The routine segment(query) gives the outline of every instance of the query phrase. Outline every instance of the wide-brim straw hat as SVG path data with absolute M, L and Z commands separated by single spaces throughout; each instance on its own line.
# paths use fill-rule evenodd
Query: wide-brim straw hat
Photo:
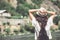
M 35 13 L 39 14 L 40 13 L 39 10 L 42 12 L 47 11 L 44 7 L 40 7 L 40 9 L 38 10 L 39 11 Z
M 47 11 L 44 7 L 40 7 L 39 11 L 40 10 L 42 12 Z

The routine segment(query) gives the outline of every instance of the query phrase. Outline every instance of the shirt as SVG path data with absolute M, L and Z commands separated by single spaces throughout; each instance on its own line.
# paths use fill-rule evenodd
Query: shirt
M 46 31 L 49 38 L 50 39 L 52 39 L 51 32 L 50 33 L 50 28 L 53 24 L 53 20 L 52 16 L 48 18 L 47 24 L 45 28 Z M 36 40 L 39 35 L 39 31 L 41 30 L 40 26 L 38 22 L 34 17 L 32 20 L 32 24 L 35 28 L 35 40 Z

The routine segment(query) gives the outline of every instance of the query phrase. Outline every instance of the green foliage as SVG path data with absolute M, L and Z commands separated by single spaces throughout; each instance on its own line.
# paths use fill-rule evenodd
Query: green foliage
M 31 0 L 32 2 L 40 6 L 40 4 L 41 4 L 43 0 Z
M 17 33 L 18 35 L 19 31 L 15 29 L 14 31 L 16 35 Z
M 0 1 L 0 10 L 6 10 L 11 13 L 12 16 L 18 15 L 18 13 L 17 13 L 15 8 L 10 5 L 11 4 L 4 2 L 6 1 Z
M 35 9 L 39 7 L 36 5 L 29 4 L 25 1 L 27 0 L 17 0 L 19 4 L 18 5 L 16 9 L 16 13 L 17 12 L 23 16 L 28 16 L 28 10 L 31 9 Z
M 24 25 L 20 26 L 20 32 L 23 33 L 28 33 L 26 32 L 34 33 L 35 29 L 32 25 L 33 24 L 29 23 L 26 24 L 23 26 Z
M 24 29 L 22 25 L 20 28 L 20 32 L 23 33 L 24 33 Z
M 15 8 L 11 6 L 12 5 L 6 2 L 1 0 L 0 3 L 0 10 L 6 10 L 11 13 L 12 17 L 10 18 L 16 18 L 14 17 L 19 18 L 21 18 L 21 16 L 25 17 L 23 16 L 28 16 L 29 15 L 28 12 L 29 9 L 35 9 L 40 7 L 38 6 L 36 6 L 42 2 L 42 0 L 37 0 L 39 1 L 35 0 L 35 1 L 37 5 L 28 4 L 26 1 L 27 0 L 16 0 L 18 1 L 18 5 L 16 9 Z M 33 1 L 34 3 L 34 0 Z M 19 15 L 19 16 L 18 17 L 18 15 Z
M 60 30 L 60 25 L 58 29 Z
M 4 23 L 2 24 L 4 25 L 10 25 L 10 23 L 8 22 Z
M 3 25 L 6 25 L 6 23 L 3 23 Z
M 23 16 L 28 16 L 29 15 L 28 12 L 29 9 L 35 9 L 41 7 L 39 6 L 38 5 L 38 4 L 42 3 L 42 0 L 38 0 L 38 1 L 35 0 L 35 2 L 38 2 L 36 3 L 37 5 L 35 5 L 29 4 L 25 1 L 27 0 L 18 0 L 18 4 L 19 3 L 16 9 L 16 13 L 17 12 Z M 33 1 L 34 1 L 34 0 L 33 0 Z
M 34 33 L 35 29 L 32 25 L 31 23 L 27 24 L 26 24 L 24 28 L 25 28 L 25 30 L 30 32 L 33 33 Z
M 22 3 L 22 4 L 26 2 L 26 0 L 16 0 L 19 2 L 17 3 Z
M 24 7 L 23 5 L 19 5 L 18 7 L 17 5 L 17 10 L 15 10 L 19 13 L 21 13 L 21 15 L 26 16 L 27 16 L 28 10 L 27 12 L 28 8 Z
M 15 19 L 21 19 L 21 16 L 13 16 L 10 18 Z
M 7 11 L 10 10 L 15 10 L 10 4 L 3 1 L 1 2 L 0 3 L 0 10 L 2 10 L 6 9 Z
M 39 7 L 36 5 L 25 3 L 22 5 L 30 9 L 35 9 Z
M 60 20 L 60 16 L 59 15 L 55 17 L 54 16 L 53 23 L 57 25 L 58 25 L 58 23 Z
M 58 29 L 59 31 L 60 29 L 60 24 L 59 22 Z
M 10 25 L 9 21 L 8 23 L 7 21 L 7 25 Z
M 5 31 L 7 34 L 8 36 L 10 32 L 10 28 L 6 28 Z
M 19 13 L 24 16 L 28 16 L 28 10 L 31 9 L 35 9 L 39 7 L 31 4 L 25 3 L 23 4 L 18 5 L 16 11 Z
M 23 16 L 28 16 L 29 15 L 28 12 L 29 9 L 34 9 L 39 8 L 39 6 L 30 4 L 27 3 L 26 0 L 16 0 L 18 1 L 18 5 L 16 9 L 15 8 L 11 6 L 12 5 L 6 2 L 1 0 L 0 3 L 0 10 L 7 10 L 10 14 L 11 12 L 12 17 L 10 18 L 16 18 L 14 17 L 19 18 L 22 16 L 25 17 Z
M 58 0 L 51 0 L 51 2 L 52 2 L 60 8 L 60 1 Z
M 22 33 L 24 33 L 24 30 L 22 29 L 19 31 Z

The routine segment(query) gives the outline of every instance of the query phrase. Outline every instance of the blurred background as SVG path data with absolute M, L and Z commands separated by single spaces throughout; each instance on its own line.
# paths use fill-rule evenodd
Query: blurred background
M 29 18 L 29 15 L 28 10 L 31 9 L 40 9 L 38 8 L 43 7 L 50 11 L 58 12 L 57 13 L 57 15 L 60 15 L 60 0 L 0 0 L 0 40 L 34 40 L 34 27 L 33 27 L 31 22 Z M 53 34 L 53 39 L 51 40 L 60 40 L 60 21 L 57 23 L 59 24 L 57 28 L 55 25 L 51 28 L 52 36 Z M 59 20 L 57 18 L 57 20 L 55 22 Z

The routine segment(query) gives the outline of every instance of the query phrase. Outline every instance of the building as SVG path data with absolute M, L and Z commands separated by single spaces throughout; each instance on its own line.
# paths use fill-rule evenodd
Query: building
M 4 17 L 2 18 L 11 17 L 11 14 L 5 10 L 0 10 L 0 18 L 1 18 Z

